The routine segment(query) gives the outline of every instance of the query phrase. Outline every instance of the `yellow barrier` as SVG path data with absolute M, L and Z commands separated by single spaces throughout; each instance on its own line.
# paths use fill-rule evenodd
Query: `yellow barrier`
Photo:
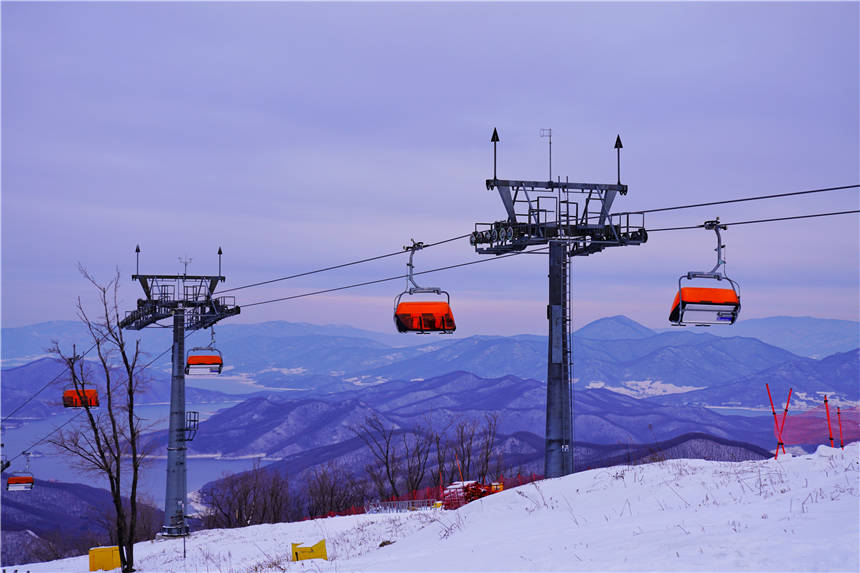
M 121 567 L 121 561 L 118 546 L 101 547 L 91 548 L 89 552 L 89 571 L 108 570 L 115 569 Z
M 318 558 L 327 560 L 327 554 L 325 540 L 324 539 L 310 547 L 301 547 L 302 543 L 291 543 L 293 560 L 296 561 Z

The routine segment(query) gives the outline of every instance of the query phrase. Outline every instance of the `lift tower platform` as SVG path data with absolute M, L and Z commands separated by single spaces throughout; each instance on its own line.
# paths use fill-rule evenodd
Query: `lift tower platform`
M 571 316 L 572 257 L 596 254 L 607 248 L 641 244 L 647 241 L 643 214 L 610 214 L 616 196 L 628 194 L 628 186 L 620 183 L 620 135 L 616 140 L 615 149 L 619 151 L 619 170 L 617 184 L 558 181 L 538 181 L 497 179 L 495 173 L 495 146 L 499 139 L 495 128 L 491 140 L 494 145 L 494 178 L 486 180 L 486 189 L 498 191 L 508 218 L 490 223 L 476 223 L 470 241 L 477 253 L 499 255 L 523 251 L 529 246 L 547 245 L 549 257 L 549 301 L 547 312 L 549 339 L 548 348 L 545 477 L 559 477 L 573 472 L 573 374 Z
M 185 412 L 185 343 L 186 331 L 210 328 L 220 320 L 240 314 L 240 309 L 232 296 L 213 297 L 217 284 L 226 280 L 221 274 L 221 262 L 222 249 L 218 249 L 219 263 L 219 275 L 187 275 L 188 260 L 184 261 L 186 272 L 179 275 L 139 274 L 139 259 L 140 247 L 136 246 L 137 271 L 131 279 L 139 282 L 146 298 L 138 299 L 136 310 L 127 312 L 125 318 L 118 324 L 123 329 L 140 330 L 172 316 L 173 328 L 171 393 L 165 505 L 165 521 L 161 534 L 167 536 L 184 536 L 190 532 L 186 521 L 187 489 L 186 443 L 192 439 L 196 433 L 199 418 L 196 412 Z

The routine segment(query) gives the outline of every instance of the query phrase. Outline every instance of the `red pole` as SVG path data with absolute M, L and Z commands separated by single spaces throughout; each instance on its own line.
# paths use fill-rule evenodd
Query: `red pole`
M 774 459 L 777 459 L 780 445 L 782 444 L 781 439 L 781 435 L 779 426 L 771 394 L 769 388 L 769 386 L 766 382 L 766 388 L 772 410 L 772 414 L 774 419 L 775 433 L 778 440 Z
M 840 442 L 840 446 L 844 451 L 844 446 L 841 421 L 841 416 L 840 407 L 837 406 L 837 413 L 839 428 Z
M 790 402 L 790 399 L 792 394 L 793 388 L 790 388 L 788 396 L 784 410 L 782 420 L 779 429 L 779 442 L 782 443 L 783 453 L 785 453 L 784 443 L 782 439 L 782 434 L 784 430 L 784 426 L 786 419 Z
M 824 396 L 824 401 L 826 412 L 828 426 L 828 430 L 830 443 L 830 447 L 834 447 L 834 443 L 831 425 L 830 421 L 829 410 L 827 395 Z

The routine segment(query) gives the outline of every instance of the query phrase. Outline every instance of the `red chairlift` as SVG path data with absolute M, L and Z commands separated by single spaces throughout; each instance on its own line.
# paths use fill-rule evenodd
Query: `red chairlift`
M 7 478 L 6 485 L 7 491 L 29 491 L 33 489 L 34 485 L 34 478 L 32 474 L 29 470 L 30 456 L 30 452 L 23 452 L 27 459 L 25 471 L 12 474 Z
M 444 334 L 455 332 L 456 326 L 450 304 L 450 296 L 448 292 L 436 287 L 420 287 L 415 281 L 413 275 L 413 259 L 415 251 L 424 248 L 424 244 L 413 240 L 413 245 L 403 247 L 410 252 L 407 277 L 407 289 L 395 297 L 394 321 L 398 331 L 402 333 L 412 332 L 421 333 L 429 333 L 436 332 Z M 446 301 L 435 300 L 407 301 L 401 302 L 401 298 L 405 295 L 411 296 L 416 294 L 428 294 L 445 295 Z
M 741 307 L 739 289 L 737 283 L 725 275 L 725 261 L 722 257 L 722 250 L 725 246 L 722 242 L 720 231 L 727 229 L 726 225 L 721 225 L 718 219 L 704 222 L 704 229 L 715 231 L 717 238 L 717 263 L 710 272 L 691 271 L 679 277 L 678 288 L 669 317 L 670 322 L 676 326 L 694 325 L 699 326 L 708 326 L 716 324 L 732 325 L 736 322 Z M 681 286 L 684 279 L 691 281 L 695 279 L 703 279 L 714 285 L 713 281 L 721 282 L 726 281 L 730 288 L 710 286 L 706 287 Z M 723 272 L 719 271 L 722 266 Z
M 64 408 L 81 408 L 86 406 L 93 407 L 99 407 L 99 399 L 97 389 L 70 389 L 64 391 L 62 400 Z
M 211 331 L 211 341 L 209 345 L 205 347 L 194 347 L 188 352 L 186 360 L 185 371 L 185 375 L 196 375 L 221 374 L 223 367 L 223 358 L 222 354 L 215 346 L 214 327 Z

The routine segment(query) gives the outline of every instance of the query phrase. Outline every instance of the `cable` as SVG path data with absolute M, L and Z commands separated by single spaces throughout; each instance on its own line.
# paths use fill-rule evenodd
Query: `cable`
M 807 194 L 849 189 L 858 188 L 860 184 L 823 188 L 794 192 L 768 195 L 711 202 L 653 209 L 618 213 L 618 215 L 637 214 L 641 214 L 691 208 L 716 205 L 741 202 Z
M 619 214 L 641 214 L 742 202 L 857 188 L 860 184 L 844 186 L 823 188 L 778 194 L 661 208 L 628 212 Z M 359 260 L 269 280 L 218 291 L 217 294 L 234 291 L 300 277 L 399 255 L 407 251 L 398 251 Z M 285 297 L 250 303 L 241 306 L 248 307 L 301 298 L 406 278 L 407 274 L 390 277 Z M 860 213 L 860 209 L 844 211 L 724 223 L 727 226 L 770 222 Z M 418 275 L 452 269 L 523 254 L 540 253 L 548 249 L 541 248 L 498 256 L 491 259 L 485 259 L 441 267 L 414 273 Z M 33 400 L 39 394 L 55 382 L 64 374 L 65 370 L 57 375 L 1 420 L 4 422 Z M 682 230 L 702 228 L 703 224 L 690 226 L 650 229 L 649 232 Z M 425 247 L 436 246 L 468 237 L 470 233 L 424 245 Z M 40 444 L 49 436 L 75 419 L 81 413 L 79 412 L 29 448 Z M 141 369 L 147 368 L 171 349 L 167 349 Z M 85 356 L 96 347 L 95 343 L 80 356 Z M 13 460 L 22 454 L 18 454 Z
M 618 213 L 618 215 L 635 214 L 641 214 L 716 205 L 750 201 L 783 197 L 840 190 L 858 188 L 860 184 L 822 188 L 793 192 L 711 202 L 653 209 Z M 401 250 L 376 256 L 291 275 L 217 291 L 212 294 L 220 294 L 292 279 L 382 259 L 398 255 L 406 252 Z M 435 246 L 468 237 L 469 233 L 432 243 L 427 243 L 425 247 Z M 369 282 L 364 284 L 373 284 Z
M 722 223 L 719 224 L 728 226 L 770 222 L 821 217 L 847 214 L 860 213 L 860 210 L 850 210 L 846 211 L 813 214 L 754 220 Z M 699 225 L 652 229 L 647 230 L 648 233 L 663 231 L 670 231 L 702 228 L 705 226 L 701 224 Z
M 406 274 L 337 287 L 274 299 L 245 304 L 242 305 L 243 308 L 295 299 L 364 286 L 406 278 Z M 547 247 L 527 251 L 517 252 L 504 255 L 500 255 L 491 259 L 482 259 L 413 273 L 413 276 L 435 272 L 502 259 L 523 254 L 531 254 L 546 251 Z
M 332 288 L 295 295 L 250 303 L 241 305 L 243 308 L 296 299 L 343 290 L 406 278 L 407 274 L 390 277 Z M 845 211 L 786 217 L 723 223 L 727 226 L 790 220 L 856 213 L 860 213 L 860 210 Z M 441 267 L 424 271 L 413 273 L 414 276 L 476 264 L 523 254 L 539 253 L 547 250 L 547 248 L 541 248 L 498 256 L 492 259 L 485 259 Z M 702 228 L 704 225 L 700 225 L 655 229 L 648 229 L 648 233 L 653 232 Z
M 85 410 L 81 409 L 62 424 L 54 428 L 40 439 L 23 450 L 18 454 L 8 460 L 10 463 L 22 455 L 24 451 L 29 451 L 45 441 L 49 437 L 79 417 Z M 153 364 L 166 354 L 172 350 L 172 346 L 162 352 L 152 360 L 140 368 L 139 372 L 141 372 Z M 195 331 L 189 331 L 184 338 L 186 339 Z M 115 391 L 121 384 L 117 384 L 114 388 Z M 107 394 L 111 394 L 110 390 Z
M 64 369 L 48 382 L 44 385 L 10 413 L 3 417 L 0 423 L 4 423 L 16 413 L 19 411 L 30 402 L 39 394 L 53 384 L 67 371 Z M 79 356 L 82 358 L 95 348 L 98 343 L 96 342 L 86 351 Z
M 214 292 L 213 294 L 221 294 L 243 289 L 306 276 L 318 273 L 382 259 L 403 254 L 408 251 L 402 250 L 398 251 L 354 261 L 313 270 L 259 282 L 226 289 Z M 424 248 L 435 246 L 461 239 L 466 238 L 470 235 L 466 234 L 432 243 L 425 244 Z

